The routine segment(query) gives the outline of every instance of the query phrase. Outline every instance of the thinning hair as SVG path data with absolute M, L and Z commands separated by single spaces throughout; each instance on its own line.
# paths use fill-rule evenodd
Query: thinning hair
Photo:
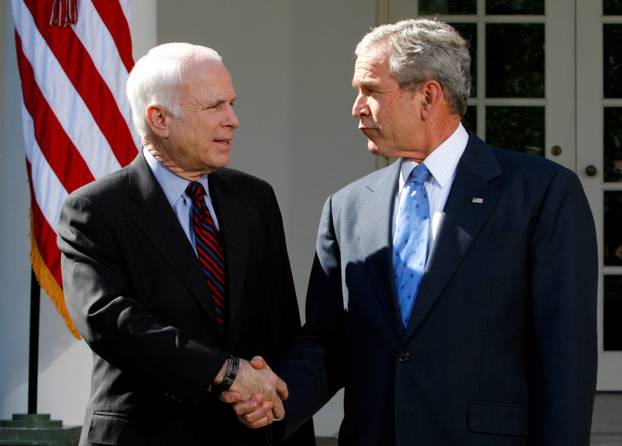
M 388 52 L 390 73 L 399 83 L 402 88 L 414 90 L 424 81 L 433 80 L 438 82 L 443 89 L 450 109 L 462 117 L 466 111 L 471 82 L 469 45 L 453 27 L 439 20 L 421 19 L 410 19 L 390 24 L 382 25 L 372 29 L 358 44 L 355 51 L 357 57 L 373 48 L 385 46 Z
M 148 106 L 157 104 L 167 109 L 173 115 L 178 117 L 181 113 L 181 109 L 176 99 L 177 89 L 183 81 L 184 69 L 192 61 L 211 60 L 222 62 L 221 56 L 214 50 L 210 48 L 188 43 L 174 42 L 160 45 L 151 49 L 137 61 L 129 75 L 126 86 L 126 91 L 132 113 L 132 119 L 135 127 L 142 139 L 149 134 L 150 129 L 145 117 L 145 111 Z

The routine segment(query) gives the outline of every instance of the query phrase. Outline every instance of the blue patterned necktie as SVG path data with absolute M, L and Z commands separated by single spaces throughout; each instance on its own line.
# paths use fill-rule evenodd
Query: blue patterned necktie
M 403 325 L 407 327 L 425 269 L 428 251 L 428 247 L 430 216 L 428 196 L 424 184 L 430 173 L 425 164 L 419 164 L 412 171 L 403 189 L 400 199 L 393 240 L 393 263 L 394 277 L 398 301 Z
M 214 304 L 218 329 L 221 335 L 224 331 L 225 317 L 225 276 L 224 251 L 220 239 L 220 234 L 205 203 L 206 192 L 202 184 L 198 182 L 191 182 L 186 189 L 186 194 L 192 199 L 191 222 L 195 237 L 197 256 L 209 289 L 211 298 Z

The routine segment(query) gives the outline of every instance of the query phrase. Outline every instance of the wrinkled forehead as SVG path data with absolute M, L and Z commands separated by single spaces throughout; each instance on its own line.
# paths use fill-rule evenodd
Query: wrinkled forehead
M 216 59 L 202 56 L 190 56 L 182 59 L 181 62 L 181 76 L 182 84 L 204 80 L 223 76 L 230 77 L 228 71 L 222 62 Z
M 355 60 L 353 78 L 352 82 L 355 86 L 360 83 L 372 81 L 375 79 L 390 77 L 389 64 L 389 52 L 380 47 L 373 47 L 367 50 L 361 51 Z
M 210 59 L 192 61 L 183 67 L 182 74 L 181 84 L 179 89 L 182 96 L 199 100 L 210 100 L 214 99 L 225 100 L 230 100 L 235 97 L 235 92 L 230 74 L 225 65 L 216 60 Z

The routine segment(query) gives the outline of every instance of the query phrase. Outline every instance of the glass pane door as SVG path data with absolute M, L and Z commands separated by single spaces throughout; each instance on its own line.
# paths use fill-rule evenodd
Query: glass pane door
M 622 390 L 622 68 L 622 2 L 618 0 L 577 0 L 577 104 L 577 171 L 581 178 L 593 211 L 599 236 L 599 257 L 601 276 L 599 287 L 599 369 L 598 390 Z
M 388 20 L 393 21 L 411 17 L 437 17 L 453 25 L 470 42 L 473 61 L 471 71 L 473 81 L 467 112 L 463 120 L 464 125 L 495 146 L 551 158 L 570 168 L 575 169 L 575 136 L 572 131 L 574 120 L 574 71 L 567 67 L 574 67 L 574 40 L 568 37 L 574 32 L 574 8 L 569 8 L 565 0 L 390 0 Z

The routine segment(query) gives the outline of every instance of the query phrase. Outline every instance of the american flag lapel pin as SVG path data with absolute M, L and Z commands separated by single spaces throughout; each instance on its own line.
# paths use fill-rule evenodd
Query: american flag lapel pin
M 477 204 L 482 204 L 484 203 L 484 199 L 480 197 L 473 197 L 472 199 L 472 203 Z

